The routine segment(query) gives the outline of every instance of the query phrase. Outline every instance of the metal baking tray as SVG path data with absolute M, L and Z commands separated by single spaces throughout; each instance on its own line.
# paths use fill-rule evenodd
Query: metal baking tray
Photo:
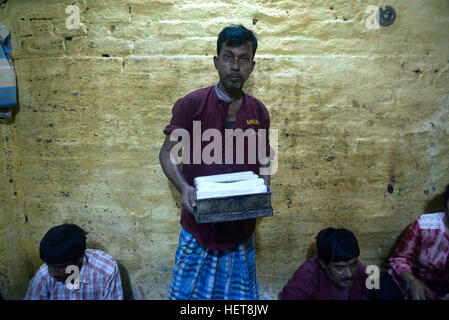
M 272 216 L 273 212 L 271 202 L 271 191 L 270 187 L 267 187 L 267 192 L 251 194 L 230 196 L 210 198 L 197 200 L 195 191 L 196 208 L 194 208 L 193 213 L 198 223 L 205 223 L 231 221 Z

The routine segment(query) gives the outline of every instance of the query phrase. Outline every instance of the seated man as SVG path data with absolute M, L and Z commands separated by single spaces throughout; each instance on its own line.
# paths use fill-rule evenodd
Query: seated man
M 123 296 L 121 280 L 117 263 L 113 257 L 99 250 L 86 249 L 86 231 L 73 224 L 63 224 L 49 230 L 40 242 L 40 257 L 45 263 L 39 269 L 31 280 L 25 299 L 30 300 L 97 300 L 101 299 L 112 300 L 122 300 Z
M 381 279 L 378 300 L 431 300 L 435 299 L 442 300 L 449 300 L 449 185 L 448 185 L 443 196 L 442 207 L 442 212 L 426 214 L 422 215 L 417 219 L 408 227 L 404 236 L 398 244 L 389 260 L 391 266 L 387 273 Z
M 357 260 L 360 252 L 357 240 L 351 231 L 344 229 L 339 229 L 329 228 L 319 232 L 316 238 L 316 244 L 318 253 L 318 257 L 313 257 L 302 264 L 294 274 L 289 283 L 283 288 L 282 299 L 287 300 L 368 300 L 369 294 L 365 283 L 368 276 L 365 272 L 365 267 Z

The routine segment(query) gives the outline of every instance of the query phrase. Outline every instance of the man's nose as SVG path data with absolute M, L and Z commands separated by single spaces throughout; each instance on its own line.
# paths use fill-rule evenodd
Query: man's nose
M 239 71 L 240 69 L 240 65 L 239 60 L 240 59 L 236 58 L 232 60 L 232 62 L 231 66 L 232 70 Z
M 344 270 L 344 276 L 350 278 L 348 277 L 352 277 L 352 273 L 349 267 L 346 267 Z

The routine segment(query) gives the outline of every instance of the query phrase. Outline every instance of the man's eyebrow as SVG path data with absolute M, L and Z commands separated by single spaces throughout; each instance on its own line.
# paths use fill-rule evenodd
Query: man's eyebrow
M 344 266 L 348 264 L 347 262 L 335 262 L 333 263 L 337 266 Z
M 228 49 L 223 49 L 223 53 L 229 53 L 233 55 L 234 55 L 233 51 L 232 51 Z M 249 57 L 249 53 L 247 52 L 245 52 L 239 55 L 240 56 L 248 55 Z

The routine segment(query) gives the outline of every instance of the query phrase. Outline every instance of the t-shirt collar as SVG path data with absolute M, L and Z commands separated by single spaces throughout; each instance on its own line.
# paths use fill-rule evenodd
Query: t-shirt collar
M 232 101 L 232 99 L 227 95 L 219 88 L 219 83 L 221 82 L 217 82 L 216 86 L 215 87 L 215 91 L 219 99 L 220 99 L 228 103 L 231 103 Z

